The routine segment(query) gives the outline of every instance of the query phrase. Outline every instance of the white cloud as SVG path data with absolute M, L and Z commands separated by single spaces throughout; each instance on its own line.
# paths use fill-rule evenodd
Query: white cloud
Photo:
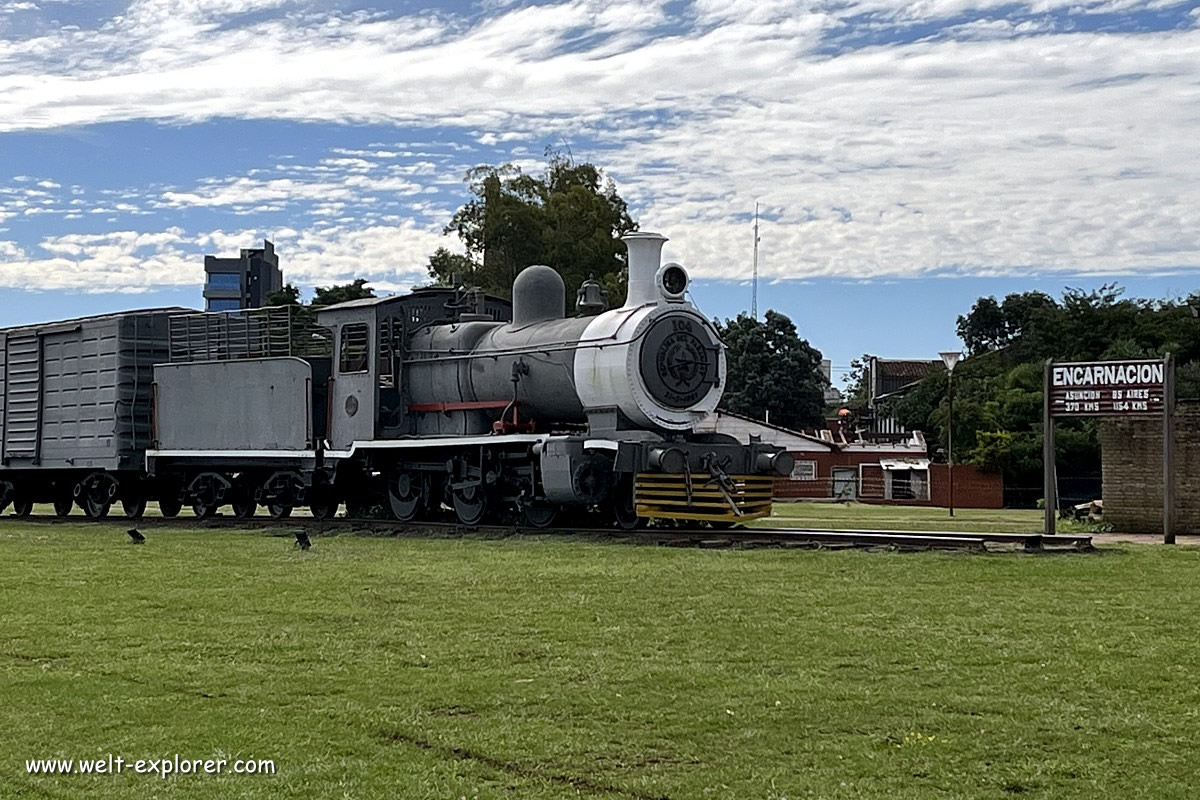
M 97 30 L 59 30 L 20 40 L 0 40 L 0 130 L 34 130 L 128 119 L 195 121 L 230 115 L 288 120 L 451 127 L 484 147 L 507 144 L 519 156 L 565 139 L 588 146 L 586 157 L 608 167 L 645 228 L 670 234 L 669 251 L 703 277 L 735 277 L 749 271 L 747 213 L 760 198 L 773 210 L 762 232 L 767 278 L 1054 271 L 1114 273 L 1200 266 L 1200 240 L 1192 210 L 1200 206 L 1200 166 L 1194 132 L 1200 119 L 1200 30 L 1092 34 L 1054 30 L 1050 17 L 1187 7 L 1176 0 L 1034 0 L 1018 11 L 1009 0 L 860 0 L 843 3 L 785 0 L 702 0 L 669 17 L 666 3 L 583 0 L 517 8 L 501 2 L 478 24 L 446 15 L 321 14 L 301 4 L 231 0 L 141 0 Z M 391 277 L 416 274 L 440 238 L 433 216 L 452 210 L 437 204 L 418 210 L 419 196 L 461 178 L 420 143 L 378 143 L 362 149 L 338 148 L 311 164 L 280 157 L 281 167 L 144 192 L 150 199 L 119 198 L 89 210 L 95 215 L 200 208 L 252 217 L 284 210 L 310 218 L 280 245 L 290 272 L 318 282 L 350 277 L 367 264 Z M 126 281 L 142 280 L 123 241 L 81 243 L 79 256 L 112 255 Z M 0 283 L 34 279 L 30 257 L 0 253 Z M 0 222 L 39 206 L 30 195 L 0 195 Z M 915 41 L 906 33 L 945 22 L 939 36 Z M 82 287 L 100 273 L 85 270 L 67 279 Z M 880 42 L 839 51 L 848 36 Z M 169 246 L 185 248 L 203 246 L 198 234 Z M 408 223 L 384 223 L 398 212 Z
M 73 234 L 45 237 L 32 252 L 13 241 L 0 240 L 0 288 L 93 291 L 143 291 L 156 286 L 200 286 L 203 282 L 203 254 L 233 254 L 268 237 L 282 255 L 287 280 L 302 286 L 327 285 L 369 276 L 378 291 L 405 291 L 428 280 L 425 266 L 429 255 L 438 247 L 454 244 L 442 237 L 439 229 L 420 226 L 410 220 L 390 219 L 384 224 L 356 228 L 355 221 L 317 225 L 304 230 L 285 228 L 264 231 L 251 228 L 190 233 L 177 227 L 154 232 L 120 231 L 101 234 Z
M 0 243 L 0 287 L 24 289 L 60 289 L 94 291 L 141 291 L 155 286 L 191 284 L 203 273 L 202 260 L 198 262 L 179 247 L 183 240 L 181 230 L 172 229 L 152 234 L 124 231 L 95 235 L 76 234 L 48 237 L 40 243 L 40 249 L 49 255 L 37 257 L 10 243 Z
M 412 195 L 421 192 L 422 186 L 399 176 L 384 176 L 375 178 L 358 175 L 350 175 L 338 181 L 302 181 L 290 178 L 280 178 L 260 180 L 244 177 L 206 183 L 192 191 L 167 191 L 162 194 L 161 201 L 163 205 L 173 207 L 233 207 L 252 206 L 266 202 L 279 202 L 281 208 L 289 203 L 307 200 L 329 202 L 359 199 L 369 192 L 384 192 L 400 195 Z

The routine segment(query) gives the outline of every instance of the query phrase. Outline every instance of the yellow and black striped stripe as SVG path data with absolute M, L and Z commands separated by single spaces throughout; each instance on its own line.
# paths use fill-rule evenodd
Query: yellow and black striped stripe
M 635 503 L 637 516 L 649 519 L 677 519 L 703 521 L 743 522 L 771 515 L 774 480 L 772 476 L 744 475 L 729 476 L 733 482 L 733 491 L 726 493 L 713 481 L 702 475 L 692 475 L 690 493 L 687 475 L 656 473 L 638 473 L 635 484 Z

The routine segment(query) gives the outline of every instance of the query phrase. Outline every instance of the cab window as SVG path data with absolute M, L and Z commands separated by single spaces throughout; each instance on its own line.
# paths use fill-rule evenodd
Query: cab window
M 364 323 L 355 323 L 342 326 L 340 334 L 339 365 L 339 373 L 351 373 L 366 372 L 368 368 L 370 352 L 369 326 Z

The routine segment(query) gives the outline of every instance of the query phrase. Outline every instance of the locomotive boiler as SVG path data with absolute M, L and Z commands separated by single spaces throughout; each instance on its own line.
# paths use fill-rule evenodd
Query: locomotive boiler
M 711 324 L 686 300 L 687 274 L 679 264 L 657 267 L 664 238 L 653 233 L 626 236 L 632 277 L 624 306 L 592 316 L 564 318 L 564 287 L 561 277 L 550 267 L 534 266 L 523 271 L 514 282 L 512 320 L 510 324 L 473 323 L 457 326 L 433 326 L 420 331 L 411 341 L 409 372 L 413 404 L 420 409 L 433 407 L 451 397 L 458 403 L 475 403 L 478 410 L 512 407 L 551 423 L 585 423 L 592 432 L 633 429 L 669 432 L 688 430 L 716 407 L 721 395 L 726 360 L 721 343 Z M 485 413 L 462 413 L 418 421 L 421 433 L 482 433 L 492 428 L 493 420 Z
M 108 498 L 158 499 L 166 511 L 187 503 L 201 517 L 228 505 L 236 516 L 247 516 L 261 505 L 279 518 L 304 505 L 320 518 L 333 515 L 343 501 L 352 515 L 382 506 L 403 522 L 434 517 L 449 509 L 463 525 L 520 515 L 527 524 L 546 527 L 562 515 L 635 527 L 654 519 L 733 524 L 769 514 L 774 476 L 790 473 L 791 457 L 775 446 L 693 431 L 720 401 L 726 374 L 724 349 L 713 326 L 687 299 L 688 276 L 682 265 L 660 263 L 664 237 L 650 233 L 627 235 L 629 286 L 623 306 L 606 310 L 594 283 L 585 284 L 569 317 L 562 278 L 547 266 L 530 266 L 515 279 L 511 303 L 473 291 L 433 287 L 394 297 L 365 299 L 316 310 L 283 308 L 209 314 L 174 314 L 168 321 L 167 361 L 154 367 L 150 414 L 153 425 L 142 474 L 102 481 Z M 10 496 L 31 496 L 36 480 L 14 475 Z M 105 500 L 76 487 L 90 516 Z

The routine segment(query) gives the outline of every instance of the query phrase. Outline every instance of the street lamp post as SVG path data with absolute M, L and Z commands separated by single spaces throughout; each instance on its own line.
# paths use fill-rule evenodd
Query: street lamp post
M 953 372 L 961 357 L 961 351 L 946 351 L 939 354 L 948 371 L 948 446 L 947 450 L 948 464 L 948 494 L 949 516 L 954 517 L 953 446 L 953 401 L 954 397 L 953 382 Z

